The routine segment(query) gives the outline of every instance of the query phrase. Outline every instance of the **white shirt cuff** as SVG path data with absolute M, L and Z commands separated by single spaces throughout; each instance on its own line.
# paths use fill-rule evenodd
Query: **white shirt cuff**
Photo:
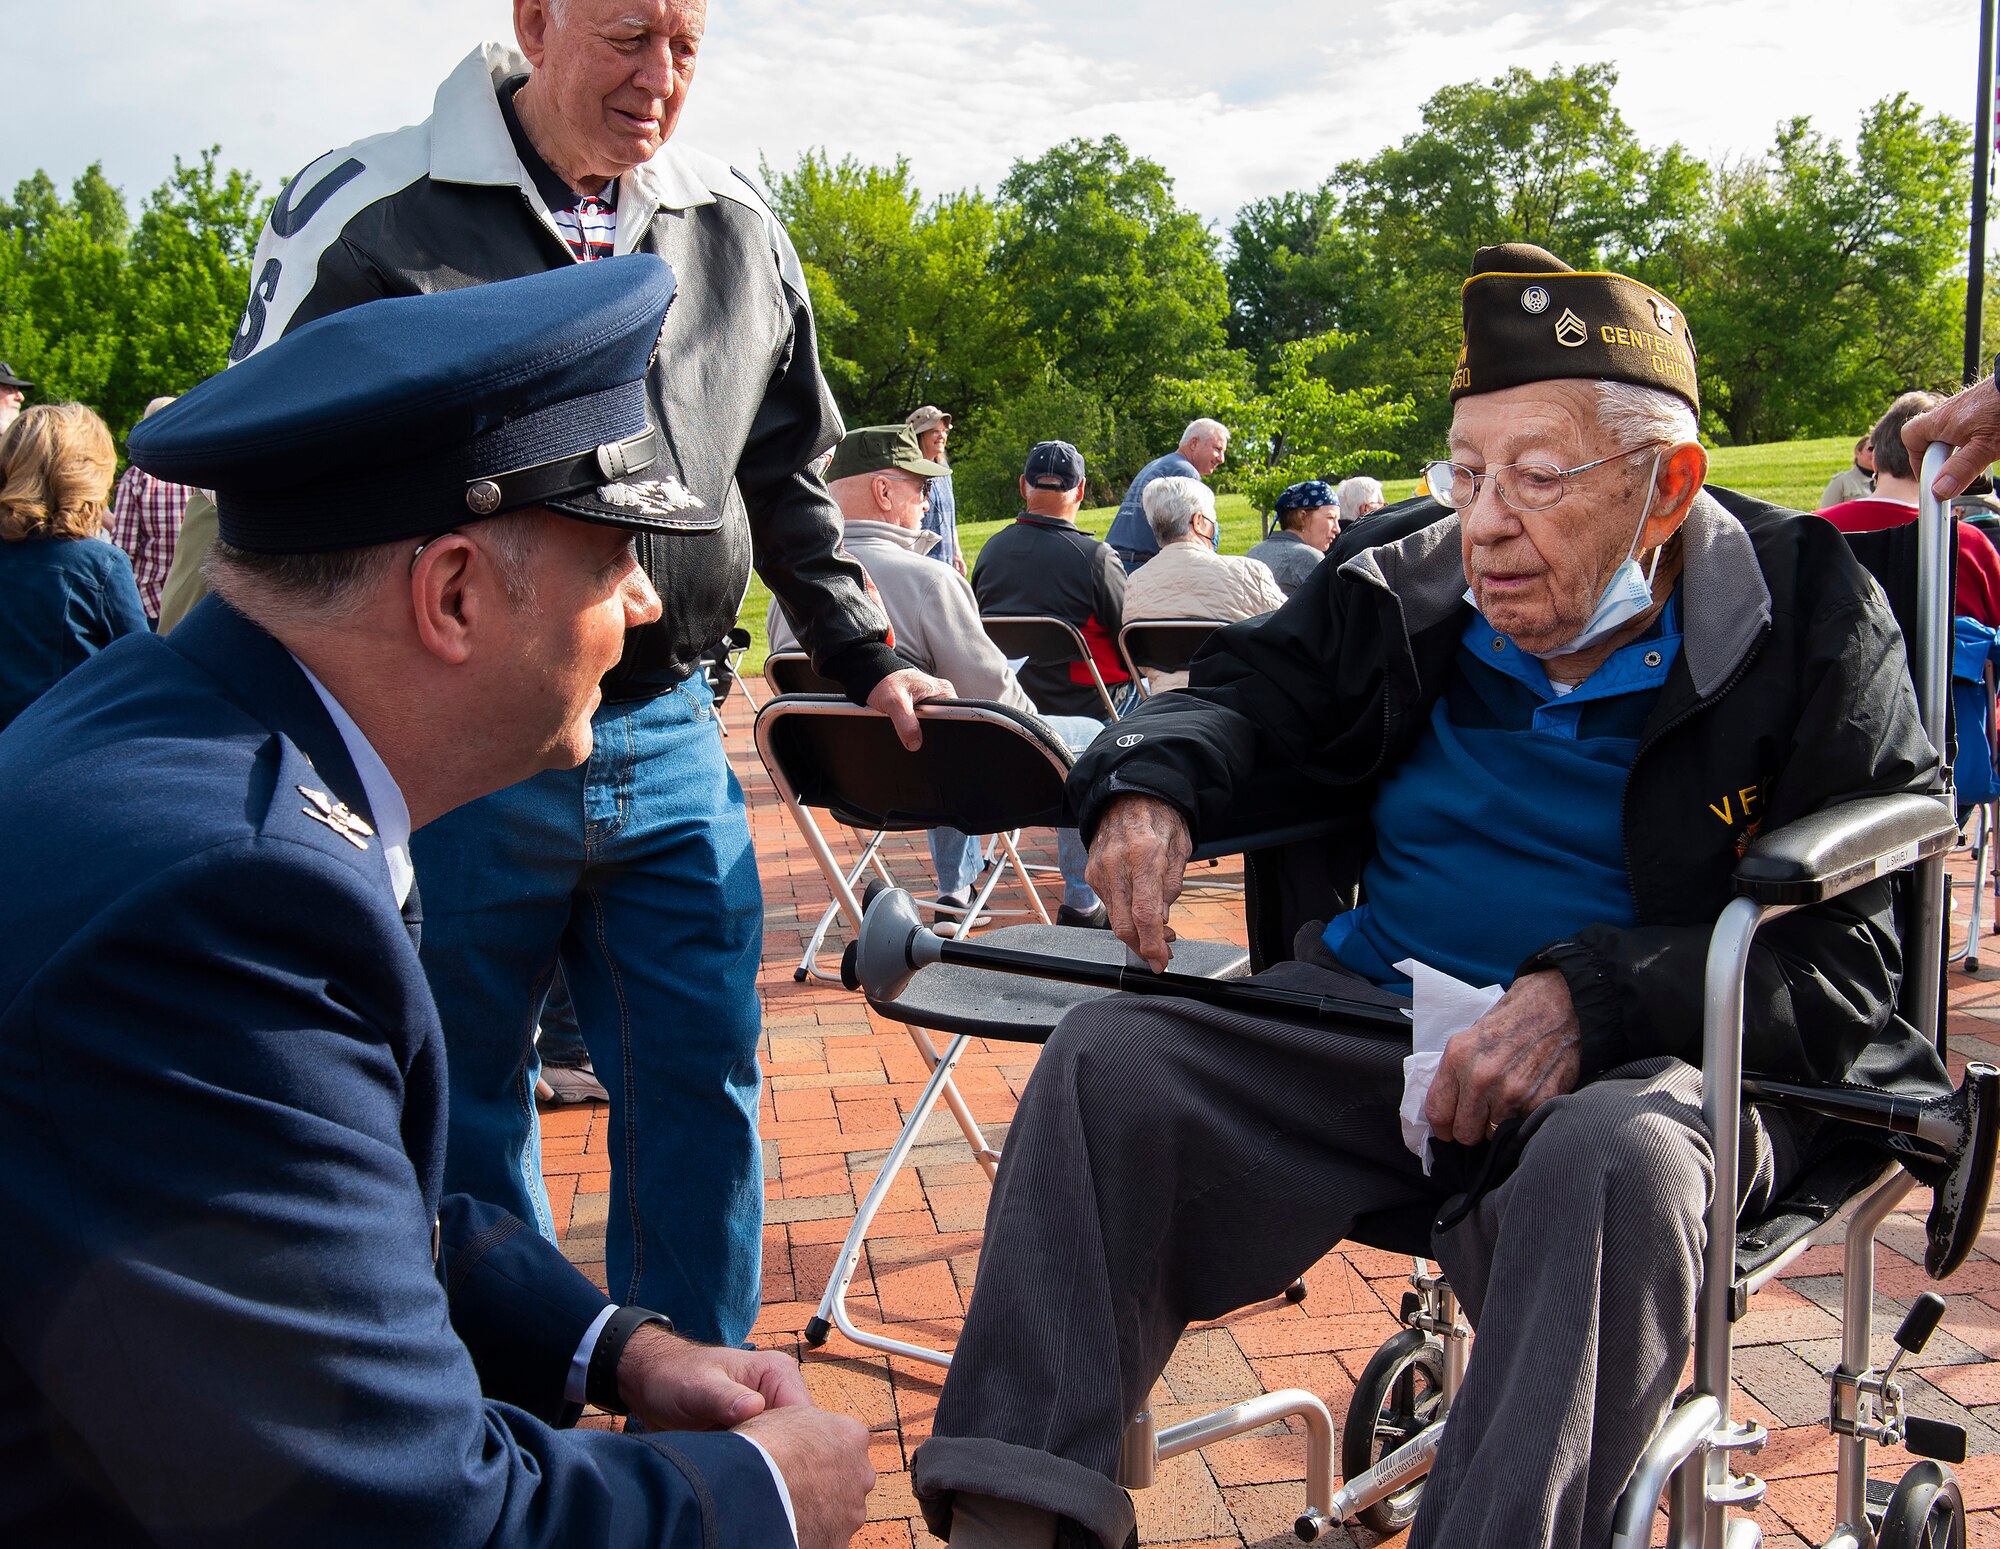
M 618 1308 L 616 1304 L 605 1306 L 587 1328 L 571 1361 L 564 1391 L 565 1402 L 575 1405 L 583 1405 L 586 1401 L 587 1379 L 591 1360 L 597 1343 L 605 1326 Z
M 766 1448 L 753 1437 L 741 1431 L 735 1433 L 754 1446 L 767 1464 L 782 1504 L 790 1528 L 792 1549 L 797 1549 L 797 1527 L 796 1516 L 789 1490 L 778 1464 Z

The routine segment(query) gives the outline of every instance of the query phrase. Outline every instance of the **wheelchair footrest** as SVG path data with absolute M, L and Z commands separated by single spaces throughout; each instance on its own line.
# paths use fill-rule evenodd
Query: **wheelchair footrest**
M 1954 1423 L 1927 1419 L 1906 1414 L 1903 1424 L 1905 1449 L 1918 1456 L 1952 1464 L 1963 1464 L 1967 1456 L 1968 1436 L 1965 1428 Z

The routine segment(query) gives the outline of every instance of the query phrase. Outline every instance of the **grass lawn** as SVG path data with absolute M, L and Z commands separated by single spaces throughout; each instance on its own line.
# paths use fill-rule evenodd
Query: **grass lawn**
M 1711 450 L 1710 482 L 1793 508 L 1814 510 L 1827 481 L 1851 462 L 1852 441 L 1837 437 Z M 1218 498 L 1222 552 L 1240 555 L 1261 537 L 1260 518 L 1244 495 L 1227 494 Z M 753 639 L 743 664 L 746 671 L 759 672 L 767 650 L 765 625 L 771 597 L 761 578 L 754 576 L 739 619 Z M 958 530 L 969 568 L 987 539 L 1008 522 L 962 523 Z M 1114 506 L 1083 511 L 1078 525 L 1101 537 L 1116 512 Z M 1385 492 L 1393 502 L 1416 493 L 1415 478 L 1385 481 Z

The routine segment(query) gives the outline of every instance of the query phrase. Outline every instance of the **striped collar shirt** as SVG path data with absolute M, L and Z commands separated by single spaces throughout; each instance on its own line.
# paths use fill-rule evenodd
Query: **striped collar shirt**
M 130 557 L 143 608 L 148 618 L 157 622 L 161 604 L 161 593 L 170 567 L 190 491 L 187 486 L 159 480 L 135 465 L 128 467 L 117 486 L 107 526 L 110 539 Z
M 614 256 L 617 222 L 618 180 L 612 179 L 594 193 L 578 194 L 547 164 L 525 132 L 512 99 L 527 77 L 523 75 L 506 82 L 498 96 L 502 113 L 517 154 L 573 257 L 581 263 Z

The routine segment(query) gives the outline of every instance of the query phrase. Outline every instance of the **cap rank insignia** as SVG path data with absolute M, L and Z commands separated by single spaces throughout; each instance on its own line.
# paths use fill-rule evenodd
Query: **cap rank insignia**
M 343 802 L 335 801 L 321 791 L 300 785 L 296 788 L 308 803 L 301 810 L 303 814 L 323 824 L 360 850 L 367 850 L 367 839 L 373 836 L 374 829 Z
M 651 516 L 666 517 L 702 507 L 703 503 L 675 479 L 665 479 L 615 483 L 597 487 L 597 498 L 606 505 Z

